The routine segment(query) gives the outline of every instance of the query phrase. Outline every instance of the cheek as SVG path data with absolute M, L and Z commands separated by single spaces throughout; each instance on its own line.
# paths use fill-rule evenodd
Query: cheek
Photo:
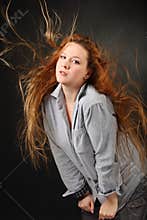
M 72 78 L 76 79 L 75 80 L 80 78 L 81 74 L 81 70 L 77 68 L 76 69 L 72 69 L 70 74 L 72 77 Z
M 85 68 L 77 68 L 75 71 L 75 73 L 79 79 L 81 78 L 82 80 L 83 78 L 87 72 L 87 69 Z
M 60 65 L 60 63 L 61 62 L 57 61 L 56 66 L 56 71 L 57 71 Z

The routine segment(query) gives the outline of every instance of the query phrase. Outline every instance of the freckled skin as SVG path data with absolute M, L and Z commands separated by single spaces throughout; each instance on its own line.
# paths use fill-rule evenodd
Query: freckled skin
M 83 78 L 87 75 L 88 71 L 87 64 L 88 55 L 86 50 L 81 46 L 78 44 L 71 42 L 64 46 L 63 50 L 62 50 L 56 65 L 56 78 L 58 82 L 71 88 L 75 88 L 77 89 L 81 87 L 81 86 L 84 82 Z

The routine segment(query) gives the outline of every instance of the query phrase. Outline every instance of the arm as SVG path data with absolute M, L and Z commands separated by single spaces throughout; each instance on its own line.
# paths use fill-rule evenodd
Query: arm
M 95 153 L 95 168 L 97 172 L 98 177 L 99 189 L 99 195 L 103 196 L 106 199 L 103 205 L 104 207 L 104 204 L 109 206 L 111 202 L 115 206 L 115 210 L 117 209 L 117 205 L 116 198 L 118 193 L 119 195 L 120 184 L 121 186 L 121 181 L 118 163 L 115 161 L 116 147 L 117 124 L 116 119 L 114 116 L 114 112 L 112 107 L 111 104 L 106 102 L 107 103 L 101 103 L 95 104 L 88 109 L 85 113 L 85 126 L 88 134 Z M 102 208 L 101 211 L 103 210 Z
M 63 196 L 68 196 L 66 195 L 74 194 L 76 198 L 80 198 L 84 196 L 85 192 L 86 194 L 88 190 L 89 191 L 88 185 L 85 180 L 83 176 L 79 171 L 77 168 L 63 150 L 63 149 L 58 146 L 54 141 L 51 136 L 51 133 L 48 124 L 48 122 L 45 111 L 42 104 L 42 112 L 44 129 L 48 138 L 48 139 L 53 156 L 58 169 L 61 177 L 64 183 L 68 190 Z
M 80 192 L 83 190 L 83 193 L 85 193 L 86 185 L 87 187 L 86 182 L 83 176 L 76 167 L 70 159 L 62 149 L 50 140 L 50 147 L 56 164 L 59 171 L 61 177 L 64 183 L 68 190 L 63 196 L 64 196 L 68 195 L 76 193 L 75 194 L 77 198 L 81 196 Z
M 119 168 L 117 161 L 115 161 L 116 149 L 117 128 L 117 124 L 115 116 L 113 116 L 114 112 L 109 110 L 106 104 L 100 103 L 96 104 L 95 104 L 91 107 L 85 113 L 85 126 L 95 153 L 95 168 L 97 172 L 99 185 L 99 194 L 105 196 L 109 195 L 110 194 L 115 191 L 119 193 L 119 189 L 121 184 Z

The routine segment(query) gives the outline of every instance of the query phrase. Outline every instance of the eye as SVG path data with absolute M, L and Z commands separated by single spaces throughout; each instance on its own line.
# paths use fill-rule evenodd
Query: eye
M 66 59 L 66 56 L 62 54 L 60 56 L 61 59 Z
M 75 59 L 74 59 L 71 61 L 75 64 L 80 64 L 80 61 Z

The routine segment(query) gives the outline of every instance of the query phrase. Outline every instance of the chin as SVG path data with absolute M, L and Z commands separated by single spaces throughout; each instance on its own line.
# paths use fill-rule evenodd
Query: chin
M 63 84 L 63 85 L 67 85 L 69 83 L 65 80 L 61 79 L 57 79 L 57 82 Z

